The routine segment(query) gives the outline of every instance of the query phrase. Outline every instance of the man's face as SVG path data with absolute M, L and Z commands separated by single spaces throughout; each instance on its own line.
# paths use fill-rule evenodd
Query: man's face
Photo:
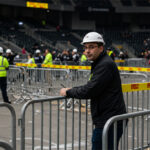
M 48 50 L 45 50 L 45 54 L 48 54 Z
M 98 44 L 96 43 L 85 43 L 84 46 L 85 53 L 88 59 L 88 60 L 92 61 L 96 60 L 103 51 L 103 46 L 98 46 Z

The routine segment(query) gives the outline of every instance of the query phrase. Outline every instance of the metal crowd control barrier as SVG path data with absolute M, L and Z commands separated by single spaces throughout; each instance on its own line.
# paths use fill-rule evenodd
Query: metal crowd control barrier
M 108 144 L 109 146 L 108 139 L 108 133 L 111 126 L 112 125 L 113 125 L 114 133 L 113 132 L 114 138 L 114 150 L 115 150 L 119 149 L 117 147 L 117 125 L 118 121 L 123 121 L 123 133 L 121 141 L 120 140 L 119 150 L 130 150 L 128 149 L 137 150 L 141 150 L 145 149 L 150 148 L 150 123 L 149 118 L 150 114 L 150 110 L 146 111 L 136 112 L 132 113 L 115 116 L 109 119 L 106 123 L 103 130 L 102 145 L 103 146 L 102 150 L 108 150 Z M 126 123 L 128 119 L 128 124 L 126 127 Z
M 25 149 L 26 141 L 28 144 L 28 148 L 33 149 L 31 150 L 38 149 L 42 150 L 45 149 L 65 149 L 63 150 L 70 149 L 75 150 L 76 148 L 81 149 L 91 149 L 91 146 L 89 140 L 89 135 L 90 137 L 91 139 L 90 131 L 92 131 L 92 126 L 91 117 L 88 113 L 88 105 L 87 101 L 84 101 L 85 107 L 83 108 L 82 105 L 81 101 L 79 101 L 78 109 L 78 113 L 74 110 L 76 110 L 76 104 L 75 106 L 73 102 L 73 107 L 72 111 L 67 111 L 67 99 L 63 97 L 52 97 L 54 98 L 45 99 L 41 99 L 33 100 L 28 102 L 22 107 L 20 123 L 21 127 L 21 150 L 25 150 L 26 148 Z M 65 107 L 62 111 L 59 106 L 62 100 L 65 100 Z M 32 128 L 27 130 L 26 131 L 27 126 Z M 84 113 L 81 113 L 82 109 L 84 108 Z M 30 144 L 31 146 L 30 148 L 29 146 Z
M 61 86 L 61 84 L 66 85 L 68 85 L 69 81 L 69 77 L 68 74 L 69 70 L 63 69 L 59 69 L 41 68 L 27 68 L 26 71 L 26 79 L 25 88 L 29 90 L 28 92 L 29 92 L 32 97 L 35 96 L 39 97 L 40 98 L 44 98 L 44 94 L 46 96 L 57 95 L 59 94 L 59 90 Z
M 72 99 L 72 110 L 68 109 L 67 104 L 69 100 L 63 97 L 54 97 L 47 99 L 39 99 L 30 101 L 26 103 L 23 107 L 20 121 L 21 125 L 21 150 L 25 150 L 25 142 L 32 146 L 32 149 L 54 149 L 52 148 L 58 149 L 62 148 L 63 149 L 71 148 L 73 150 L 77 148 L 80 149 L 87 149 L 85 150 L 91 149 L 91 145 L 92 125 L 90 112 L 89 107 L 88 100 L 78 100 L 77 106 L 75 103 L 76 99 Z M 146 111 L 146 110 L 150 109 L 150 91 L 149 93 L 150 87 L 150 83 L 137 83 L 135 84 L 127 84 L 123 85 L 124 97 L 128 113 L 131 112 L 137 112 L 142 110 Z M 64 101 L 64 109 L 60 108 L 60 106 Z M 26 131 L 27 125 L 31 127 Z M 139 123 L 138 120 L 136 126 L 138 127 Z M 27 132 L 32 130 L 32 134 L 29 133 Z M 149 120 L 149 116 L 145 119 Z M 129 127 L 129 131 L 131 130 Z
M 126 65 L 132 67 L 130 66 L 135 67 L 144 67 L 148 66 L 148 61 L 144 58 L 129 58 L 124 61 L 126 61 Z
M 4 103 L 0 103 L 0 107 L 5 107 L 10 111 L 11 115 L 11 134 L 12 142 L 12 146 L 9 146 L 7 143 L 1 141 L 0 143 L 0 147 L 2 145 L 4 147 L 8 147 L 8 148 L 12 147 L 13 150 L 16 150 L 16 114 L 14 109 L 11 105 Z
M 9 89 L 10 90 L 16 91 L 22 86 L 20 85 L 24 83 L 24 78 L 25 68 L 21 67 L 10 67 L 7 73 L 7 81 Z
M 127 110 L 127 112 L 134 112 L 138 111 L 149 110 L 150 108 L 150 83 L 135 83 L 133 84 L 123 84 L 122 87 L 124 98 Z
M 147 75 L 143 73 L 124 73 L 126 72 L 122 73 L 121 71 L 120 75 L 122 83 L 123 84 L 139 83 L 144 82 L 148 82 L 149 80 L 148 75 Z
M 3 141 L 0 141 L 0 147 L 5 149 L 6 150 L 16 150 L 14 149 L 7 143 Z

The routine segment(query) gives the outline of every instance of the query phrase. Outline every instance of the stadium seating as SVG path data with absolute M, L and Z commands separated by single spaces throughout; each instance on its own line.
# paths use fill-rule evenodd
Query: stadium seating
M 112 7 L 112 5 L 110 1 L 108 0 L 74 0 L 74 1 L 77 5 L 78 6 L 82 7 L 86 7 L 101 8 L 108 8 Z
M 148 0 L 136 0 L 137 7 L 138 6 L 147 6 L 145 7 L 150 6 L 150 1 Z
M 125 6 L 132 6 L 132 4 L 131 0 L 121 0 L 122 4 Z

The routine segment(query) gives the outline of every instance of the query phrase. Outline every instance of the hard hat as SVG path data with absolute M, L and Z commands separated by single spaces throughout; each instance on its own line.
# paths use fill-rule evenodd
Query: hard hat
M 6 53 L 12 53 L 11 49 L 8 49 L 7 48 Z
M 120 54 L 121 55 L 124 53 L 121 51 Z
M 73 49 L 73 53 L 74 51 L 76 54 L 77 50 L 78 49 Z
M 90 32 L 85 35 L 81 44 L 89 43 L 92 42 L 96 42 L 105 44 L 104 40 L 103 39 L 102 35 L 96 32 Z
M 41 52 L 38 48 L 35 53 L 41 53 Z
M 4 48 L 0 47 L 0 53 L 3 53 L 3 49 Z

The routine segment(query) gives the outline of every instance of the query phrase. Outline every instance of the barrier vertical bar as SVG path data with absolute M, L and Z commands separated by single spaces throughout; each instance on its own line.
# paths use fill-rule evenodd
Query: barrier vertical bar
M 126 120 L 123 120 L 123 150 L 125 150 L 125 130 L 126 124 Z
M 88 133 L 87 135 L 88 129 L 88 100 L 86 100 L 85 111 L 86 111 L 85 114 L 86 115 L 85 122 L 86 122 L 85 125 L 85 150 L 87 150 L 87 139 Z
M 133 111 L 133 107 L 134 103 L 133 105 L 134 98 L 133 94 L 134 94 L 132 91 L 132 100 L 131 98 L 132 106 L 132 113 Z
M 136 121 L 137 119 L 137 147 L 139 147 L 139 117 L 137 117 Z M 137 111 L 139 111 L 139 92 L 137 92 Z
M 79 100 L 79 150 L 81 149 L 81 100 Z
M 142 101 L 143 99 L 142 104 L 142 110 L 144 110 L 144 91 L 142 91 Z
M 43 150 L 43 132 L 44 120 L 44 116 L 43 118 L 44 111 L 43 113 L 44 109 L 43 106 L 43 102 L 41 102 L 41 150 Z
M 148 114 L 147 117 L 147 137 L 148 141 L 146 142 L 150 143 L 150 116 Z M 147 96 L 148 102 L 147 107 L 149 108 L 147 108 L 149 111 L 150 107 L 150 98 L 149 94 L 150 96 L 150 91 L 147 91 L 148 95 Z
M 143 150 L 144 142 L 144 116 L 142 114 L 141 119 L 141 150 Z
M 129 95 L 127 91 L 126 95 L 127 93 L 127 100 L 126 105 L 127 103 L 127 109 L 126 107 L 127 110 L 127 114 L 128 112 L 128 101 Z M 127 134 L 126 138 L 127 136 L 126 142 L 127 140 L 127 146 L 128 144 L 128 125 L 127 127 L 126 131 L 127 129 L 126 136 Z
M 34 104 L 32 104 L 32 150 L 34 150 Z
M 65 141 L 65 150 L 67 149 L 67 99 L 65 99 L 65 130 L 64 128 L 65 134 L 64 133 L 65 137 L 65 139 L 64 137 Z
M 72 99 L 72 150 L 74 150 L 74 99 Z
M 135 136 L 134 127 L 135 125 L 134 118 L 132 118 L 132 149 L 134 149 L 134 134 Z
M 59 127 L 60 121 L 60 117 L 59 104 L 59 99 L 57 102 L 57 149 L 59 149 L 59 133 L 60 125 Z
M 51 146 L 52 138 L 51 140 L 52 134 L 51 130 L 52 128 L 52 109 L 51 100 L 49 103 L 49 150 L 51 150 Z
M 114 142 L 113 140 L 114 144 L 114 150 L 117 150 L 117 122 L 115 122 L 114 125 L 113 129 L 114 127 L 113 131 L 114 129 Z M 108 144 L 109 144 L 109 143 L 108 142 Z

